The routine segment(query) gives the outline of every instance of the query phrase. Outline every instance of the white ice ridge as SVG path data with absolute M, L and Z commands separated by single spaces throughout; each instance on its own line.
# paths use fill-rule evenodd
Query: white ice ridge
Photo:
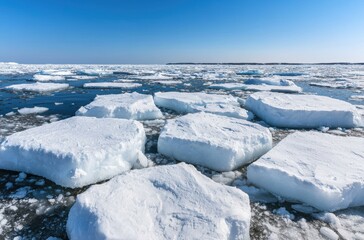
M 86 83 L 82 86 L 85 88 L 125 88 L 123 89 L 137 88 L 142 86 L 142 84 L 137 83 L 119 82 L 95 82 L 93 83 Z
M 168 120 L 159 137 L 158 142 L 158 152 L 164 155 L 177 159 L 177 160 L 200 165 L 219 171 L 231 171 L 245 164 L 252 162 L 271 149 L 272 145 L 272 137 L 270 131 L 266 128 L 260 125 L 240 119 L 233 118 L 206 113 L 193 113 L 172 120 Z
M 131 93 L 119 94 L 102 95 L 96 96 L 93 102 L 85 106 L 80 108 L 76 113 L 76 115 L 88 116 L 92 116 L 102 118 L 106 117 L 117 118 L 133 119 L 138 120 L 150 120 L 159 118 L 163 118 L 162 112 L 155 106 L 153 98 L 151 95 L 140 94 L 136 92 Z
M 93 186 L 83 193 L 77 196 L 77 200 L 70 211 L 67 223 L 67 234 L 70 239 L 148 239 L 153 240 L 168 239 L 249 239 L 249 229 L 251 216 L 249 198 L 245 193 L 235 188 L 216 183 L 199 172 L 191 165 L 181 164 L 161 166 L 131 171 L 116 177 L 105 183 Z
M 67 119 L 22 131 L 6 137 L 0 146 L 0 168 L 2 169 L 25 172 L 44 177 L 51 180 L 57 184 L 67 187 L 80 187 L 98 182 L 112 177 L 123 172 L 131 169 L 144 150 L 144 146 L 146 138 L 142 124 L 136 121 L 122 119 L 83 117 L 73 117 Z
M 350 103 L 329 97 L 313 95 L 306 95 L 288 94 L 265 92 L 260 92 L 252 94 L 248 97 L 244 106 L 270 125 L 279 127 L 298 128 L 317 128 L 322 126 L 331 127 L 339 127 L 350 128 L 360 126 L 363 124 L 360 116 L 355 107 Z
M 333 211 L 346 208 L 364 205 L 364 138 L 352 137 L 344 137 L 309 131 L 311 132 L 297 132 L 290 135 L 284 139 L 279 143 L 270 151 L 248 167 L 247 175 L 250 182 L 271 192 L 289 199 L 298 200 L 324 211 Z
M 37 92 L 41 93 L 43 92 L 47 92 L 58 91 L 66 89 L 69 87 L 69 84 L 61 83 L 43 83 L 35 82 L 37 83 L 25 84 L 16 84 L 5 87 L 5 89 L 14 91 L 18 91 Z
M 19 114 L 23 115 L 32 114 L 43 113 L 49 110 L 48 108 L 44 107 L 40 107 L 34 106 L 36 107 L 28 108 L 22 108 L 18 110 Z
M 209 113 L 245 119 L 249 119 L 253 117 L 246 110 L 241 108 L 235 97 L 228 95 L 209 94 L 201 92 L 156 92 L 154 98 L 154 100 L 157 106 L 162 107 L 173 110 L 179 113 L 194 113 L 203 111 Z

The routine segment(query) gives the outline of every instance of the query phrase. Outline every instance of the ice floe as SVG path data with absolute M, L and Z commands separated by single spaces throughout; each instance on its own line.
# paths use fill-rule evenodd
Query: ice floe
M 5 87 L 5 89 L 15 91 L 37 92 L 41 93 L 46 92 L 58 91 L 66 89 L 69 87 L 69 84 L 61 83 L 43 83 L 35 82 L 37 83 L 25 84 L 16 84 Z
M 253 161 L 268 151 L 272 146 L 272 136 L 268 129 L 257 124 L 240 119 L 233 118 L 206 113 L 193 113 L 172 120 L 168 120 L 159 137 L 158 142 L 158 151 L 162 154 L 184 162 L 201 165 L 219 171 L 230 171 Z
M 32 108 L 22 108 L 18 110 L 18 113 L 23 115 L 32 114 L 43 113 L 49 110 L 48 108 L 44 107 L 38 107 L 36 106 Z
M 298 200 L 321 210 L 330 211 L 351 207 L 364 205 L 364 178 L 363 174 L 364 168 L 364 139 L 356 137 L 343 137 L 311 131 L 312 132 L 297 132 L 290 135 L 284 139 L 270 151 L 248 167 L 247 177 L 250 182 L 271 192 L 289 199 Z
M 361 117 L 355 107 L 347 102 L 323 96 L 311 95 L 298 95 L 277 93 L 265 92 L 253 93 L 248 97 L 244 106 L 270 125 L 280 127 L 303 128 L 316 128 L 324 126 L 329 127 L 341 127 L 350 128 L 363 125 Z
M 69 239 L 177 239 L 249 239 L 250 213 L 249 197 L 241 191 L 235 188 L 222 185 L 214 182 L 197 171 L 193 166 L 182 163 L 175 165 L 161 166 L 138 170 L 134 170 L 125 174 L 118 176 L 103 184 L 93 186 L 77 197 L 77 201 L 71 209 L 67 223 L 67 231 Z
M 164 118 L 162 112 L 155 106 L 153 98 L 151 95 L 140 94 L 135 92 L 131 93 L 119 94 L 102 95 L 96 96 L 93 102 L 85 106 L 80 108 L 76 113 L 76 115 L 85 116 L 90 116 L 102 118 L 120 118 L 140 120 L 148 120 L 160 118 Z
M 120 173 L 131 169 L 139 156 L 140 152 L 144 152 L 144 146 L 146 138 L 142 124 L 136 121 L 120 119 L 105 118 L 101 119 L 89 117 L 73 117 L 71 118 L 29 129 L 6 137 L 0 146 L 0 168 L 8 170 L 21 171 L 45 177 L 60 185 L 75 188 L 98 182 L 112 177 Z
M 94 83 L 86 83 L 82 86 L 85 88 L 122 88 L 126 89 L 137 88 L 142 86 L 142 84 L 137 83 L 119 82 L 96 82 Z
M 47 81 L 64 81 L 65 79 L 65 77 L 64 76 L 48 75 L 36 74 L 33 76 L 33 80 L 42 82 Z

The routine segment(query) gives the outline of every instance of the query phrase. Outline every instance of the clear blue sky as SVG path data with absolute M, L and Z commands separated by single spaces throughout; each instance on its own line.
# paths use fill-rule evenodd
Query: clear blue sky
M 322 62 L 341 61 L 364 62 L 364 0 L 189 0 L 110 0 L 90 1 L 64 0 L 0 0 L 0 61 L 13 61 L 23 63 L 158 63 L 190 61 L 195 62 Z

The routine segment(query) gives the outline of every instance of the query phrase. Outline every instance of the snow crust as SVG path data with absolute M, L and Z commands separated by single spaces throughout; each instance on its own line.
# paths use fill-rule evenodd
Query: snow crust
M 75 188 L 80 187 L 101 181 L 112 177 L 120 173 L 131 169 L 136 161 L 140 152 L 144 152 L 144 146 L 146 139 L 144 129 L 141 123 L 129 120 L 105 118 L 101 119 L 89 117 L 73 117 L 71 118 L 29 129 L 21 132 L 15 133 L 5 138 L 0 147 L 0 169 L 26 172 L 36 175 L 42 176 L 62 186 Z
M 356 137 L 344 137 L 311 131 L 309 132 L 295 132 L 284 139 L 280 142 L 270 151 L 248 167 L 247 175 L 250 182 L 273 193 L 286 198 L 300 201 L 321 210 L 330 211 L 364 205 L 364 139 Z
M 249 239 L 250 213 L 249 197 L 241 191 L 235 188 L 216 183 L 200 173 L 191 165 L 181 164 L 154 167 L 140 170 L 135 170 L 116 177 L 106 183 L 93 186 L 77 197 L 77 201 L 71 209 L 67 223 L 67 232 L 70 239 L 212 239 Z
M 140 120 L 148 120 L 160 118 L 164 118 L 162 112 L 155 106 L 153 98 L 151 95 L 140 94 L 135 92 L 132 93 L 103 95 L 96 96 L 93 102 L 85 106 L 80 108 L 76 113 L 76 115 L 83 116 L 91 116 L 101 118 L 120 118 Z
M 37 83 L 25 84 L 16 84 L 5 87 L 5 89 L 9 90 L 18 91 L 37 92 L 41 93 L 46 92 L 58 91 L 66 89 L 69 87 L 69 84 L 61 83 L 43 83 L 35 82 Z
M 341 127 L 350 128 L 363 125 L 361 117 L 354 106 L 347 102 L 323 96 L 311 95 L 299 95 L 265 92 L 253 93 L 248 97 L 244 106 L 267 123 L 273 126 L 281 127 L 300 128 L 316 128 L 324 126 L 329 127 Z
M 193 113 L 172 120 L 168 120 L 159 137 L 158 142 L 158 152 L 162 154 L 176 159 L 180 161 L 201 165 L 217 171 L 231 171 L 245 164 L 252 162 L 272 148 L 272 137 L 269 129 L 257 124 L 240 119 L 233 118 L 206 113 Z

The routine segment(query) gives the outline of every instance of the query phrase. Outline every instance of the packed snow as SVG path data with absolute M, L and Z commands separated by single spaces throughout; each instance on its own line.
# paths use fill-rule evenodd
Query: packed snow
M 363 125 L 361 117 L 354 106 L 347 102 L 324 96 L 310 95 L 299 95 L 265 92 L 253 93 L 248 97 L 244 106 L 270 125 L 279 127 L 302 128 L 316 128 L 324 126 L 329 127 L 338 127 L 351 128 Z
M 148 120 L 160 118 L 164 118 L 162 112 L 155 106 L 153 98 L 151 95 L 140 94 L 136 92 L 131 93 L 119 94 L 102 95 L 96 96 L 93 102 L 85 106 L 80 108 L 76 113 L 76 115 L 85 116 L 90 116 L 102 118 L 120 118 L 140 120 Z
M 46 92 L 60 91 L 68 88 L 69 86 L 69 84 L 61 83 L 43 83 L 35 82 L 37 83 L 25 84 L 16 84 L 5 87 L 5 89 L 15 91 L 37 92 L 41 93 Z
M 270 151 L 248 167 L 247 177 L 250 182 L 271 192 L 289 199 L 298 200 L 321 210 L 330 211 L 364 205 L 364 178 L 363 174 L 364 168 L 364 138 L 352 137 L 344 137 L 309 131 L 311 132 L 297 132 L 290 135 L 280 142 Z
M 146 138 L 143 126 L 138 122 L 129 120 L 105 118 L 101 119 L 89 117 L 73 117 L 67 119 L 22 131 L 6 137 L 1 144 L 0 155 L 0 168 L 8 170 L 21 171 L 45 177 L 60 185 L 73 188 L 80 187 L 98 182 L 112 177 L 120 173 L 131 169 L 144 150 L 144 146 Z
M 49 110 L 48 108 L 44 107 L 38 107 L 36 106 L 32 108 L 22 108 L 18 110 L 19 114 L 25 115 L 30 114 L 36 114 L 43 113 Z
M 82 86 L 85 88 L 119 88 L 128 89 L 137 88 L 142 86 L 142 84 L 136 83 L 115 82 L 96 82 L 94 83 L 86 83 Z
M 93 186 L 83 193 L 77 196 L 77 200 L 70 212 L 67 224 L 67 232 L 70 239 L 116 239 L 120 238 L 129 239 L 249 239 L 250 213 L 249 197 L 245 193 L 235 188 L 222 185 L 214 182 L 197 171 L 193 166 L 182 163 L 175 165 L 161 166 L 145 169 L 132 171 L 114 178 L 107 183 Z
M 228 171 L 233 170 L 245 164 L 252 162 L 272 148 L 272 136 L 268 129 L 257 124 L 240 119 L 233 118 L 206 113 L 193 113 L 172 120 L 168 120 L 159 137 L 158 142 L 158 152 L 162 154 L 178 160 L 194 164 L 202 165 L 217 171 Z

